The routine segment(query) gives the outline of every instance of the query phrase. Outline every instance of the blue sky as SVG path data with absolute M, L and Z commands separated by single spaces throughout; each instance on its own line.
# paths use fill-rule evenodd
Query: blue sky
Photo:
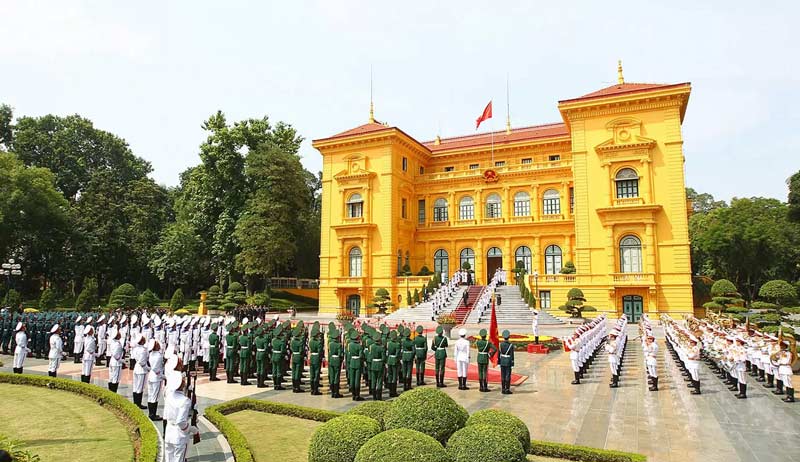
M 474 133 L 474 120 L 491 97 L 495 102 L 495 128 L 504 126 L 506 74 L 510 76 L 512 125 L 519 126 L 561 121 L 556 102 L 615 83 L 617 59 L 623 59 L 626 81 L 670 83 L 689 81 L 694 85 L 684 125 L 687 185 L 723 199 L 758 195 L 786 199 L 786 178 L 800 168 L 799 62 L 800 36 L 794 18 L 800 17 L 799 2 L 690 1 L 452 2 L 358 2 L 342 1 L 108 2 L 60 1 L 38 2 L 0 0 L 0 101 L 14 106 L 17 115 L 80 114 L 127 140 L 136 154 L 151 161 L 157 182 L 175 186 L 180 171 L 199 162 L 198 147 L 205 138 L 200 123 L 219 108 L 232 120 L 266 115 L 293 124 L 307 140 L 302 147 L 303 162 L 312 172 L 320 169 L 321 159 L 309 142 L 367 122 L 369 98 L 369 68 L 373 66 L 376 115 L 421 140 Z

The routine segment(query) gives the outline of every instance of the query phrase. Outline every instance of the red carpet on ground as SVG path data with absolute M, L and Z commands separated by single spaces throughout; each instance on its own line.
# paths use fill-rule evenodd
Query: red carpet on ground
M 448 357 L 445 366 L 445 378 L 457 381 L 458 376 L 456 362 Z M 499 367 L 495 369 L 490 366 L 488 372 L 488 382 L 494 384 L 501 384 L 501 373 Z M 474 382 L 478 382 L 478 368 L 476 363 L 472 362 L 468 365 L 467 375 L 468 381 Z M 429 355 L 426 364 L 425 373 L 426 377 L 435 377 L 435 360 L 433 355 Z M 511 386 L 519 386 L 527 380 L 528 376 L 517 374 L 512 371 L 511 378 Z

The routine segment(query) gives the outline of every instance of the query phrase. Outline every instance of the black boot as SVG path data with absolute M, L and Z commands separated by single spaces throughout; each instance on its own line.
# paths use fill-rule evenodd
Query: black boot
M 794 389 L 787 386 L 786 391 L 786 396 L 783 400 L 784 402 L 789 403 L 795 402 L 794 395 Z
M 56 377 L 56 373 L 52 371 L 48 371 L 48 376 L 52 377 Z
M 463 380 L 463 390 L 467 391 L 471 388 L 468 387 L 468 381 L 467 377 L 464 377 Z
M 692 391 L 689 393 L 693 394 L 698 395 L 696 394 L 701 394 L 700 389 L 700 384 L 699 380 L 693 380 L 693 383 L 692 383 L 694 387 Z
M 133 393 L 133 403 L 138 407 L 141 409 L 145 409 L 147 407 L 142 405 L 142 401 L 143 393 Z
M 147 406 L 149 411 L 149 417 L 151 421 L 161 421 L 162 419 L 161 417 L 157 415 L 157 413 L 158 403 L 152 403 L 148 402 Z
M 731 391 L 735 391 L 740 390 L 738 380 L 731 385 L 727 388 Z
M 653 377 L 653 380 L 651 388 L 650 386 L 649 389 L 651 391 L 658 391 L 658 377 Z
M 611 388 L 616 388 L 619 386 L 618 383 L 618 375 L 612 375 L 612 380 L 609 386 Z
M 735 396 L 739 399 L 743 399 L 747 398 L 746 394 L 747 386 L 746 384 L 742 383 L 739 386 L 740 393 L 736 395 Z
M 86 383 L 90 383 L 89 378 L 90 380 L 90 377 L 85 375 L 81 375 L 81 382 Z
M 264 382 L 264 375 L 262 374 L 258 374 L 257 377 L 257 388 L 266 388 L 266 386 Z
M 364 398 L 360 396 L 360 390 L 354 390 L 353 393 L 353 401 L 364 401 Z
M 114 388 L 114 384 L 109 382 L 107 385 L 108 389 L 108 390 L 113 392 L 115 391 Z
M 209 381 L 219 381 L 219 379 L 217 377 L 217 373 L 216 369 L 211 369 L 209 373 L 210 376 Z
M 319 391 L 320 385 L 319 381 L 314 381 L 316 382 L 312 382 L 312 392 L 311 394 L 316 396 L 321 395 L 323 394 Z
M 776 389 L 772 393 L 776 395 L 782 395 L 784 394 L 783 387 L 783 381 L 779 379 L 777 380 L 776 381 Z
M 136 364 L 136 360 L 132 358 L 129 361 L 130 365 L 130 369 L 132 370 L 134 369 Z
M 574 372 L 574 380 L 570 383 L 573 385 L 581 384 L 580 383 L 580 379 L 579 372 L 575 371 L 577 372 Z
M 773 384 L 774 376 L 771 374 L 767 374 L 767 380 L 765 385 L 764 386 L 764 387 L 769 388 L 774 388 L 774 382 Z

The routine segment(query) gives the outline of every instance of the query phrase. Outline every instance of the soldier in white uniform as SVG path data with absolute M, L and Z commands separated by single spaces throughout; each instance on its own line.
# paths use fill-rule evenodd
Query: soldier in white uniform
M 124 360 L 124 352 L 121 340 L 121 332 L 115 328 L 111 332 L 110 339 L 111 337 L 108 347 L 109 360 L 108 364 L 109 370 L 109 380 L 108 387 L 110 391 L 117 392 Z
M 85 383 L 90 383 L 90 380 L 94 362 L 96 358 L 97 344 L 94 334 L 94 328 L 90 325 L 86 325 L 83 330 L 84 335 L 83 348 L 83 363 L 81 381 Z
M 203 373 L 209 373 L 210 346 L 209 339 L 211 333 L 210 324 L 210 318 L 205 318 L 203 323 L 203 327 L 201 333 L 201 354 L 203 366 Z
M 455 343 L 454 352 L 454 356 L 457 366 L 457 372 L 459 383 L 459 390 L 469 390 L 467 383 L 467 375 L 470 359 L 470 343 L 466 338 L 467 331 L 463 328 L 458 331 L 459 338 Z
M 136 314 L 132 314 L 130 318 L 130 327 L 128 332 L 130 341 L 129 342 L 130 354 L 129 361 L 131 369 L 135 369 L 137 359 L 138 358 L 134 357 L 133 350 L 139 343 L 140 339 L 139 336 L 141 333 L 141 328 L 139 324 L 139 319 Z
M 732 351 L 732 374 L 736 377 L 739 393 L 734 396 L 739 399 L 743 399 L 747 398 L 746 391 L 747 391 L 746 374 L 746 367 L 747 353 L 745 347 L 745 340 L 741 337 L 735 337 L 735 346 Z
M 700 384 L 699 375 L 701 351 L 698 340 L 693 337 L 689 337 L 689 349 L 685 352 L 686 360 L 685 365 L 691 376 L 692 384 L 694 388 L 691 392 L 693 394 L 701 394 L 700 389 Z
M 656 344 L 654 336 L 648 335 L 645 342 L 644 351 L 646 365 L 648 374 L 652 378 L 652 383 L 648 390 L 652 391 L 658 391 L 658 378 L 657 363 L 658 345 Z
M 131 351 L 131 363 L 134 364 L 133 371 L 133 388 L 132 393 L 133 397 L 133 401 L 141 410 L 146 408 L 142 403 L 143 394 L 145 379 L 148 372 L 148 354 L 145 345 L 145 340 L 141 333 L 137 333 L 132 339 L 133 348 Z
M 49 361 L 48 371 L 48 375 L 52 377 L 57 377 L 57 371 L 62 358 L 63 346 L 63 342 L 60 335 L 61 329 L 59 325 L 55 323 L 50 330 L 49 347 L 48 357 Z
M 191 401 L 182 391 L 184 384 L 183 375 L 177 371 L 167 372 L 167 378 L 165 398 L 164 418 L 167 422 L 164 438 L 166 462 L 184 462 L 190 437 L 198 432 L 197 428 L 191 425 Z
M 28 337 L 26 331 L 26 325 L 22 322 L 18 322 L 16 326 L 14 339 L 16 347 L 14 351 L 13 368 L 13 372 L 17 374 L 22 374 L 24 361 L 30 349 L 28 349 Z
M 617 388 L 619 381 L 619 370 L 618 341 L 617 339 L 618 335 L 617 331 L 613 330 L 608 334 L 608 340 L 605 346 L 605 350 L 608 355 L 609 366 L 611 371 L 612 377 L 610 385 L 611 388 Z
M 532 310 L 532 333 L 534 337 L 534 343 L 537 344 L 539 343 L 539 330 L 538 315 L 539 315 L 538 311 L 534 310 Z
M 791 403 L 795 401 L 794 396 L 794 390 L 792 380 L 793 373 L 792 368 L 792 363 L 793 355 L 789 350 L 790 344 L 786 341 L 782 341 L 780 345 L 781 351 L 778 356 L 778 373 L 780 376 L 785 388 L 786 396 L 783 400 L 784 402 Z
M 148 406 L 150 420 L 155 421 L 162 421 L 161 417 L 157 415 L 158 404 L 161 387 L 164 376 L 164 358 L 160 350 L 161 346 L 155 339 L 151 339 L 146 346 L 149 352 L 148 360 L 149 370 L 147 375 L 148 389 Z
M 95 365 L 102 366 L 102 359 L 105 355 L 107 348 L 107 331 L 106 316 L 102 315 L 97 322 L 97 341 L 98 345 L 97 350 L 97 364 Z
M 82 358 L 81 354 L 83 350 L 83 336 L 84 326 L 81 322 L 83 318 L 79 315 L 75 320 L 74 329 L 74 338 L 73 345 L 74 363 L 81 363 Z

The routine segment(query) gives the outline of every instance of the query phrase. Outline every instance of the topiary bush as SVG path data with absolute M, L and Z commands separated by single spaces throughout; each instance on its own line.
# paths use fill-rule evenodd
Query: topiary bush
M 417 431 L 408 429 L 395 429 L 378 434 L 361 447 L 356 456 L 355 462 L 450 462 L 447 453 L 440 443 L 431 437 Z
M 477 424 L 468 426 L 454 433 L 447 442 L 446 451 L 452 462 L 471 462 L 475 461 L 488 462 L 526 462 L 526 453 L 518 439 L 509 431 L 501 427 L 485 424 Z
M 52 289 L 48 288 L 42 292 L 39 302 L 39 310 L 44 311 L 48 311 L 53 310 L 56 306 L 56 298 L 55 294 Z
M 384 421 L 384 417 L 391 406 L 391 403 L 386 401 L 369 401 L 361 404 L 349 410 L 346 414 L 353 415 L 363 415 L 372 418 L 378 422 L 382 431 L 385 427 Z
M 381 431 L 380 426 L 374 419 L 361 415 L 345 415 L 333 419 L 320 426 L 313 435 L 308 450 L 308 462 L 353 462 L 358 452 L 364 444 Z
M 133 284 L 125 283 L 113 290 L 109 298 L 108 306 L 111 308 L 133 308 L 139 306 L 138 293 Z
M 145 308 L 150 308 L 158 306 L 159 300 L 158 296 L 154 292 L 149 289 L 147 289 L 139 295 L 139 306 Z
M 445 393 L 436 389 L 424 388 L 417 388 L 402 394 L 392 402 L 390 409 L 384 416 L 384 425 L 387 430 L 405 428 L 419 431 L 434 438 L 441 443 L 446 442 L 451 435 L 464 426 L 469 416 L 466 410 Z
M 181 288 L 177 288 L 174 292 L 171 298 L 170 303 L 170 308 L 175 309 L 179 309 L 184 307 L 185 303 L 185 298 L 183 292 Z
M 526 453 L 529 451 L 531 438 L 530 432 L 526 424 L 520 419 L 514 415 L 504 411 L 493 409 L 485 409 L 472 414 L 466 422 L 466 426 L 486 424 L 500 427 L 508 431 L 517 437 Z

